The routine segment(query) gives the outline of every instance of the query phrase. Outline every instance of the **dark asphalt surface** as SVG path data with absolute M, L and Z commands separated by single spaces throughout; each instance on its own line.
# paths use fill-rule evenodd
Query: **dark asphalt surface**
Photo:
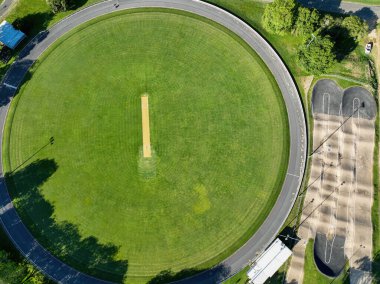
M 362 87 L 351 87 L 344 90 L 334 81 L 329 79 L 321 79 L 314 85 L 312 96 L 312 110 L 313 114 L 320 113 L 330 114 L 331 115 L 349 117 L 353 115 L 357 108 L 359 108 L 359 113 L 361 118 L 370 119 L 374 119 L 377 113 L 376 101 L 371 93 L 366 89 Z
M 281 59 L 266 41 L 255 31 L 238 18 L 216 7 L 197 0 L 119 0 L 120 5 L 116 10 L 113 1 L 99 3 L 77 12 L 54 26 L 48 31 L 42 33 L 29 43 L 20 54 L 19 58 L 11 67 L 6 74 L 0 87 L 0 123 L 4 127 L 6 115 L 9 106 L 9 102 L 16 92 L 28 70 L 42 53 L 55 41 L 61 36 L 75 27 L 98 16 L 124 9 L 143 7 L 153 7 L 170 8 L 188 11 L 208 18 L 224 26 L 234 32 L 249 44 L 261 57 L 273 74 L 282 92 L 288 113 L 291 140 L 289 165 L 282 190 L 275 205 L 266 220 L 252 238 L 241 248 L 215 268 L 179 282 L 177 283 L 217 283 L 242 269 L 273 241 L 287 217 L 294 203 L 300 187 L 304 173 L 306 161 L 307 141 L 307 131 L 302 104 L 295 83 Z M 9 237 L 20 251 L 24 255 L 42 271 L 60 283 L 108 283 L 93 278 L 77 271 L 59 261 L 43 248 L 31 235 L 21 221 L 13 206 L 1 173 L 0 192 L 0 220 Z
M 314 256 L 315 262 L 319 270 L 326 275 L 330 277 L 336 277 L 340 275 L 344 269 L 346 264 L 346 257 L 344 251 L 345 240 L 345 236 L 336 236 L 333 238 L 329 238 L 324 234 L 317 232 L 314 245 Z

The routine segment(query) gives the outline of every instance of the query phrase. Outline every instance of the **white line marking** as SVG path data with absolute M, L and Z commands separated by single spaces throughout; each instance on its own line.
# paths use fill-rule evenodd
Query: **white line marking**
M 5 86 L 16 90 L 17 88 L 18 87 L 5 83 L 3 83 Z
M 288 175 L 299 178 L 299 176 L 294 174 L 287 173 L 287 175 Z

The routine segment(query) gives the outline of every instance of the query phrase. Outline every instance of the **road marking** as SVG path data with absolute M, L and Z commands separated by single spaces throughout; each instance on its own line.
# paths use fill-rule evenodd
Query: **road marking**
M 299 178 L 299 176 L 294 174 L 287 173 L 287 175 L 288 175 Z
M 6 83 L 3 83 L 5 86 L 13 89 L 17 90 L 17 87 Z
M 13 206 L 12 202 L 10 202 L 1 208 L 0 209 L 0 215 L 2 215 L 12 208 L 13 208 Z

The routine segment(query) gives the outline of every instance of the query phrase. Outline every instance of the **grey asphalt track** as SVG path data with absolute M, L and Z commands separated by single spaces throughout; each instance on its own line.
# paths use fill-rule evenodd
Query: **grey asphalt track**
M 372 6 L 359 3 L 342 2 L 341 0 L 297 0 L 298 2 L 307 7 L 311 7 L 315 8 L 319 10 L 333 13 L 346 14 L 351 14 L 356 15 L 368 22 L 370 28 L 372 29 L 376 27 L 376 23 L 380 16 L 380 6 L 376 5 Z
M 3 0 L 1 4 L 0 5 L 0 18 L 1 18 L 6 15 L 6 12 L 7 14 L 9 8 L 10 8 L 14 1 L 15 0 Z
M 204 16 L 224 26 L 234 32 L 244 40 L 258 53 L 273 74 L 283 95 L 288 114 L 290 133 L 290 157 L 287 172 L 280 195 L 268 217 L 259 229 L 246 244 L 216 267 L 207 271 L 181 281 L 177 283 L 217 283 L 239 271 L 244 267 L 271 243 L 279 232 L 295 202 L 304 174 L 306 161 L 307 145 L 307 131 L 302 104 L 295 84 L 288 70 L 278 55 L 266 41 L 254 30 L 235 16 L 221 9 L 198 0 L 119 0 L 119 6 L 116 10 L 114 1 L 102 2 L 79 11 L 60 22 L 47 31 L 40 34 L 30 42 L 20 54 L 18 59 L 10 68 L 4 78 L 0 87 L 0 123 L 3 128 L 10 100 L 16 93 L 29 69 L 42 53 L 61 36 L 75 27 L 98 16 L 126 9 L 145 7 L 154 7 L 178 9 Z M 0 220 L 5 230 L 20 252 L 39 268 L 45 274 L 60 283 L 108 283 L 91 277 L 77 271 L 61 262 L 44 249 L 31 235 L 20 219 L 11 202 L 2 173 L 0 177 Z

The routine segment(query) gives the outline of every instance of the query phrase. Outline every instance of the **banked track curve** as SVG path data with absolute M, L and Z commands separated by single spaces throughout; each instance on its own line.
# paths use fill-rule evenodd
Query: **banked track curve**
M 297 88 L 288 70 L 274 49 L 253 29 L 240 19 L 220 8 L 198 0 L 118 0 L 119 7 L 115 8 L 115 1 L 107 1 L 92 5 L 79 11 L 64 19 L 46 31 L 42 32 L 32 39 L 20 53 L 18 58 L 5 75 L 0 86 L 0 125 L 4 130 L 5 121 L 11 98 L 15 95 L 29 69 L 44 51 L 63 34 L 88 21 L 102 15 L 126 9 L 141 8 L 166 8 L 182 10 L 205 17 L 226 27 L 243 39 L 263 60 L 273 74 L 282 93 L 287 110 L 290 133 L 290 154 L 287 172 L 281 192 L 272 210 L 257 232 L 238 250 L 216 267 L 188 278 L 175 282 L 179 283 L 218 283 L 236 273 L 244 267 L 271 243 L 278 233 L 293 206 L 303 179 L 306 163 L 307 141 L 307 131 L 304 112 Z M 22 222 L 13 205 L 4 180 L 1 160 L 0 182 L 0 221 L 5 231 L 13 243 L 24 256 L 47 276 L 60 283 L 93 283 L 111 283 L 82 273 L 64 263 L 45 250 L 31 234 Z M 0 134 L 1 142 L 3 139 L 3 130 Z

